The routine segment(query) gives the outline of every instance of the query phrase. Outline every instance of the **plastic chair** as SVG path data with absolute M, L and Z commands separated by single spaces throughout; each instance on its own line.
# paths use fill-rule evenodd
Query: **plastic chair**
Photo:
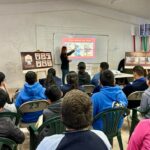
M 84 92 L 88 94 L 90 96 L 91 96 L 94 90 L 95 86 L 93 85 L 82 85 Z
M 142 114 L 143 115 L 145 114 L 143 112 L 139 112 L 141 111 L 137 108 L 133 108 L 132 111 L 132 116 L 131 123 L 130 134 L 129 139 L 132 134 L 136 126 L 139 122 L 140 120 L 138 118 L 138 113 L 137 115 L 138 112 Z
M 92 122 L 94 122 L 100 119 L 102 122 L 103 126 L 102 130 L 107 136 L 111 144 L 112 146 L 113 144 L 113 137 L 117 136 L 118 141 L 120 148 L 120 150 L 123 150 L 123 146 L 121 134 L 121 130 L 118 127 L 119 124 L 122 117 L 126 114 L 128 113 L 128 109 L 126 108 L 114 108 L 106 110 L 105 111 L 98 114 L 94 117 L 94 121 Z
M 12 140 L 7 138 L 1 137 L 0 138 L 0 150 L 17 150 L 17 143 L 16 145 L 15 141 Z
M 61 117 L 59 116 L 57 116 L 49 119 L 41 125 L 38 129 L 33 126 L 34 125 L 29 126 L 29 129 L 28 127 L 30 134 L 30 150 L 35 150 L 40 141 L 46 136 L 50 136 L 51 135 L 63 133 L 65 130 L 65 128 L 61 120 Z
M 31 101 L 24 103 L 19 107 L 18 112 L 22 115 L 25 113 L 29 113 L 34 112 L 41 111 L 48 107 L 49 104 L 47 100 L 34 100 L 32 101 Z M 27 127 L 32 124 L 35 124 L 33 123 L 22 123 L 21 121 L 21 127 Z
M 132 114 L 131 124 L 130 131 L 130 137 L 135 127 L 139 121 L 137 115 L 137 111 L 139 111 L 139 110 L 135 108 L 140 105 L 140 100 L 141 102 L 142 94 L 145 92 L 143 91 L 136 91 L 132 93 L 128 96 L 128 100 L 131 104 L 133 102 L 131 101 L 136 102 L 137 102 L 136 105 L 135 104 L 132 108 L 131 106 Z M 129 120 L 128 121 L 129 123 Z
M 140 104 L 141 99 L 142 95 L 144 92 L 145 91 L 134 91 L 136 92 L 132 92 L 128 97 L 128 101 L 129 103 L 133 103 L 136 102 L 135 105 L 134 105 L 131 107 L 129 107 L 130 109 L 138 107 Z
M 18 125 L 21 118 L 21 115 L 17 113 L 11 112 L 0 112 L 0 118 L 5 117 L 7 117 L 11 119 L 13 123 L 17 126 Z

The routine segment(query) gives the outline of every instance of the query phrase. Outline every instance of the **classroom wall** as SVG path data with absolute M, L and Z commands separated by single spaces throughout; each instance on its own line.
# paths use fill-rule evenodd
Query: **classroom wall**
M 0 28 L 0 71 L 3 71 L 6 75 L 8 86 L 12 88 L 15 87 L 22 87 L 24 80 L 24 75 L 22 71 L 20 53 L 22 51 L 33 51 L 37 49 L 46 50 L 52 49 L 49 43 L 49 34 L 47 32 L 58 32 L 62 31 L 65 32 L 70 32 L 80 34 L 93 34 L 108 35 L 108 61 L 112 69 L 116 69 L 119 61 L 124 57 L 125 51 L 132 51 L 132 38 L 130 34 L 130 30 L 132 25 L 136 26 L 141 23 L 147 23 L 150 21 L 144 19 L 121 13 L 101 7 L 95 6 L 89 3 L 84 3 L 79 1 L 65 0 L 57 0 L 49 2 L 24 4 L 4 5 L 0 5 L 0 21 L 1 19 Z M 89 64 L 89 68 L 96 68 L 100 65 L 98 64 Z M 60 66 L 54 66 L 57 70 L 59 76 L 61 75 Z M 140 49 L 139 43 L 139 39 L 137 36 L 137 49 Z M 39 31 L 40 28 L 45 31 L 48 31 L 42 34 Z M 71 64 L 71 67 L 77 65 L 75 64 Z M 98 70 L 95 69 L 92 73 L 92 74 Z

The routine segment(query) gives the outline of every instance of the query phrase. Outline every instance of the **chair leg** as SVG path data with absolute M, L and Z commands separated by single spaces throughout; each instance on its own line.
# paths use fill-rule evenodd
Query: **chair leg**
M 137 115 L 137 110 L 134 110 L 133 108 L 132 113 L 132 118 L 131 125 L 129 139 L 130 137 L 131 136 L 133 131 L 134 131 L 134 129 L 138 123 L 139 121 Z
M 120 149 L 121 150 L 123 150 L 123 143 L 122 142 L 121 131 L 117 136 L 118 141 Z

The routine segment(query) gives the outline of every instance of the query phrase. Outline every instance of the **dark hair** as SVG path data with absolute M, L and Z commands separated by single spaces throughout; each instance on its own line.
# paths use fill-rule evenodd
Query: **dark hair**
M 2 72 L 0 72 L 0 84 L 4 81 L 5 77 L 5 74 Z
M 100 65 L 100 67 L 103 71 L 109 69 L 109 64 L 106 62 L 101 62 Z
M 79 62 L 78 65 L 78 69 L 81 70 L 85 70 L 86 68 L 86 64 L 83 62 Z
M 48 74 L 53 74 L 51 75 L 56 76 L 56 70 L 54 68 L 50 68 L 49 70 L 48 68 Z
M 65 54 L 67 49 L 67 47 L 66 46 L 62 46 L 61 51 L 61 55 Z
M 37 83 L 37 77 L 36 73 L 32 71 L 28 71 L 25 76 L 25 80 L 29 85 L 33 85 L 36 81 Z
M 87 94 L 82 92 L 78 90 L 73 90 L 69 92 L 64 96 L 63 102 L 62 100 L 62 119 L 65 126 L 69 128 L 79 130 L 87 127 L 91 125 L 92 121 L 92 106 L 90 98 Z
M 70 71 L 67 75 L 67 83 L 71 85 L 71 89 L 78 89 L 78 76 L 76 72 L 74 71 Z
M 9 98 L 8 93 L 7 93 L 2 89 L 0 89 L 0 108 L 3 108 L 6 103 L 8 99 Z
M 144 74 L 144 68 L 142 66 L 138 65 L 136 65 L 135 67 L 134 65 L 133 72 L 134 72 L 138 74 L 139 76 L 143 76 Z
M 103 86 L 114 86 L 114 75 L 110 70 L 106 70 L 102 72 L 100 76 L 100 81 Z
M 44 87 L 48 88 L 48 87 L 52 85 L 56 85 L 56 83 L 54 79 L 54 75 L 53 77 L 52 73 L 49 73 L 47 76 L 46 80 L 44 84 Z
M 51 102 L 54 102 L 60 99 L 61 97 L 61 91 L 56 85 L 52 85 L 50 86 L 46 89 L 45 94 L 48 98 L 48 100 L 49 98 Z

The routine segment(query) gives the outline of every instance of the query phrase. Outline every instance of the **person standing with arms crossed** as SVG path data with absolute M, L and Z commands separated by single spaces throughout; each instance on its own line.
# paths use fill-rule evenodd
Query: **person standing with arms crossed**
M 71 50 L 71 51 L 67 53 L 67 47 L 65 46 L 63 46 L 61 50 L 61 54 L 60 57 L 62 63 L 61 63 L 62 77 L 62 81 L 64 85 L 65 83 L 65 77 L 69 72 L 69 62 L 70 62 L 72 61 L 68 59 L 68 56 L 75 52 L 75 50 Z

